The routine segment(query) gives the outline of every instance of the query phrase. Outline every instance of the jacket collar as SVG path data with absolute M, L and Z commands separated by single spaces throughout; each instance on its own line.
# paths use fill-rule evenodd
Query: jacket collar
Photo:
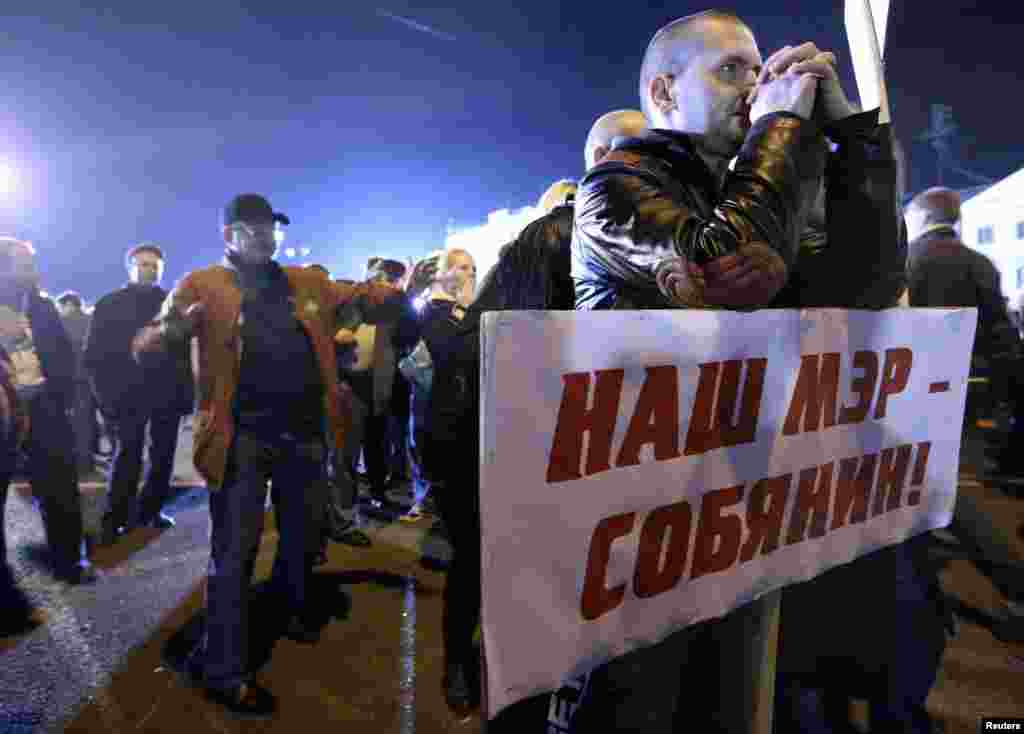
M 697 153 L 692 140 L 687 134 L 665 129 L 651 129 L 640 136 L 616 138 L 612 145 L 612 150 L 628 150 L 657 158 L 666 164 L 680 180 L 685 180 L 702 185 L 710 192 L 717 192 L 718 184 L 709 168 Z

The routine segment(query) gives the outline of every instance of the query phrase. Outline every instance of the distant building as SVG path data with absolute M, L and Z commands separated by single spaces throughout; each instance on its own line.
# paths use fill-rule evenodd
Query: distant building
M 968 246 L 989 257 L 1000 272 L 1003 295 L 1009 297 L 1011 309 L 1019 309 L 1024 291 L 1024 167 L 990 186 L 981 186 L 960 190 L 962 201 L 962 240 Z

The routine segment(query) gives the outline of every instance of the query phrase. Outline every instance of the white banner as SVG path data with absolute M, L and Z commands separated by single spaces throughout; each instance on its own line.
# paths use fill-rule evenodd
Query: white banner
M 764 594 L 950 521 L 955 498 L 961 430 L 976 317 L 975 309 L 898 309 L 876 312 L 828 310 L 769 310 L 745 314 L 717 311 L 499 312 L 484 315 L 481 423 L 482 625 L 487 664 L 489 717 L 521 698 L 556 689 L 615 656 L 656 642 L 679 628 L 721 615 Z

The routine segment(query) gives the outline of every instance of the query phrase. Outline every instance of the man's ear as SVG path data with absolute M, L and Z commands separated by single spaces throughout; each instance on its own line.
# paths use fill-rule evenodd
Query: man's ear
M 660 74 L 651 79 L 648 90 L 655 108 L 666 114 L 676 107 L 676 103 L 672 92 L 671 85 L 673 77 L 667 74 Z
M 224 240 L 226 244 L 232 244 L 232 235 L 231 237 L 232 228 L 229 226 L 224 226 L 222 230 Z
M 599 145 L 594 148 L 593 160 L 595 165 L 599 164 L 608 153 L 610 149 L 608 145 Z

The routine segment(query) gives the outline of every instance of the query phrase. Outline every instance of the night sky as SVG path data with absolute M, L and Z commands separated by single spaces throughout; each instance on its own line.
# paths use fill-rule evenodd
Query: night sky
M 260 191 L 292 218 L 288 246 L 307 247 L 338 276 L 359 276 L 369 255 L 416 256 L 443 245 L 447 226 L 468 227 L 482 223 L 490 211 L 531 205 L 551 181 L 580 174 L 584 138 L 595 117 L 614 108 L 638 107 L 636 84 L 640 58 L 651 35 L 667 21 L 709 6 L 670 2 L 612 4 L 523 0 L 511 4 L 449 0 L 444 7 L 392 0 L 385 4 L 301 0 L 240 3 L 222 0 L 164 2 L 5 0 L 0 16 L 0 73 L 6 102 L 0 112 L 0 164 L 13 172 L 13 184 L 0 194 L 0 232 L 34 240 L 47 291 L 76 288 L 91 302 L 124 282 L 123 252 L 143 239 L 159 243 L 170 256 L 164 285 L 220 257 L 219 210 L 234 193 Z M 997 179 L 1024 165 L 1021 30 L 1021 3 L 952 3 L 939 0 L 893 0 L 887 35 L 886 63 L 896 131 L 910 150 L 912 191 L 935 182 L 934 154 L 912 139 L 927 127 L 929 103 L 952 104 L 960 129 L 964 164 Z M 776 3 L 744 0 L 730 5 L 753 26 L 765 57 L 783 44 L 811 40 L 838 53 L 849 96 L 856 97 L 842 22 L 842 2 Z

